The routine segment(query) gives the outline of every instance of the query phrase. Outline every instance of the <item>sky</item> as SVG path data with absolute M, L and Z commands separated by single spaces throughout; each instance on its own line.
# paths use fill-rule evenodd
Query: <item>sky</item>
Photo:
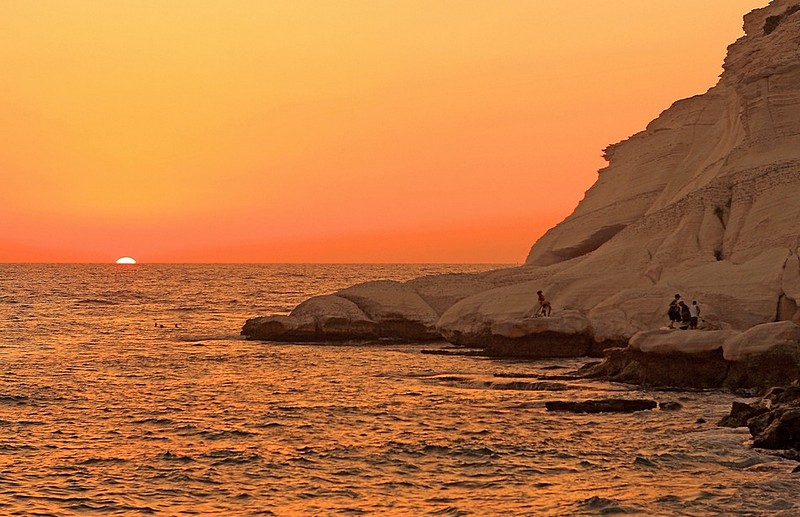
M 704 92 L 716 83 L 727 46 L 742 35 L 742 15 L 768 0 L 673 0 L 665 3 L 636 0 L 386 0 L 172 0 L 167 2 L 116 0 L 3 0 L 0 11 L 0 262 L 110 262 L 127 255 L 141 262 L 523 262 L 532 242 L 571 213 L 604 165 L 602 149 L 641 130 L 673 101 Z

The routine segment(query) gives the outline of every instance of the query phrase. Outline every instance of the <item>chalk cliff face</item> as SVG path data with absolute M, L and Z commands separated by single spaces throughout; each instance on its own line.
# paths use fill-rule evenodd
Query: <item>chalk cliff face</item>
M 580 312 L 588 320 L 579 333 L 597 343 L 620 343 L 641 330 L 657 328 L 667 322 L 666 306 L 676 292 L 701 304 L 707 327 L 742 330 L 758 324 L 779 320 L 800 321 L 800 62 L 800 0 L 774 0 L 768 6 L 745 15 L 745 36 L 730 46 L 719 83 L 705 94 L 676 102 L 643 131 L 605 149 L 608 164 L 572 214 L 534 244 L 523 267 L 480 274 L 422 278 L 402 284 L 355 286 L 335 295 L 358 306 L 358 328 L 368 329 L 367 334 L 411 339 L 439 334 L 454 342 L 467 345 L 514 340 L 522 344 L 537 334 L 558 332 L 559 324 L 511 325 L 529 316 L 536 305 L 536 291 L 542 288 L 552 303 L 554 320 L 561 313 Z M 324 340 L 324 316 L 312 325 L 317 340 Z M 389 303 L 395 297 L 414 309 L 404 318 L 401 305 Z M 268 339 L 275 334 L 257 332 L 251 322 L 249 335 Z M 381 330 L 381 319 L 392 322 L 392 331 Z
M 525 264 L 531 268 L 548 268 L 550 273 L 537 284 L 552 298 L 553 306 L 584 310 L 592 321 L 597 339 L 628 337 L 636 331 L 665 323 L 666 304 L 676 292 L 703 304 L 705 317 L 721 327 L 743 328 L 778 319 L 800 320 L 796 305 L 800 297 L 800 267 L 798 260 L 800 209 L 800 1 L 775 0 L 768 6 L 745 16 L 746 35 L 730 46 L 719 83 L 705 94 L 678 101 L 641 132 L 605 150 L 609 163 L 570 217 L 546 233 L 532 248 Z M 439 321 L 445 331 L 462 328 L 467 318 L 474 327 L 477 320 L 489 321 L 510 316 L 505 308 L 495 310 L 490 301 L 514 296 L 515 289 L 485 292 L 454 305 Z M 532 285 L 527 289 L 531 298 L 536 290 Z

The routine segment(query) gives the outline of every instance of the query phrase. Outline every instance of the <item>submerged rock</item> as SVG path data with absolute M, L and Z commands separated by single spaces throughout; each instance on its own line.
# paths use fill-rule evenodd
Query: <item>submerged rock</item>
M 603 399 L 601 400 L 589 400 L 580 402 L 570 401 L 551 401 L 545 402 L 545 406 L 548 411 L 563 411 L 579 413 L 594 413 L 617 412 L 625 413 L 646 410 L 651 410 L 657 407 L 658 403 L 652 400 L 634 399 Z

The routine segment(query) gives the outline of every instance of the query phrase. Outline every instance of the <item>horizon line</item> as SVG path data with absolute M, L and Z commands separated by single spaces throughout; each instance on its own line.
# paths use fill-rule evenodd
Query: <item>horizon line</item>
M 40 262 L 36 261 L 28 262 L 11 262 L 0 261 L 0 265 L 103 265 L 126 266 L 149 265 L 524 265 L 524 262 L 324 262 L 326 261 L 318 262 L 142 262 L 138 261 L 134 264 L 117 264 L 114 262 L 102 262 L 98 261 L 90 262 Z

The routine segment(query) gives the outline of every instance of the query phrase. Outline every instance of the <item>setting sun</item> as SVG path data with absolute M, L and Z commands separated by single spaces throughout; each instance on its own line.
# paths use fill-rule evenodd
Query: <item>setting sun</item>
M 116 264 L 129 265 L 136 264 L 136 260 L 130 257 L 122 257 L 116 260 Z

